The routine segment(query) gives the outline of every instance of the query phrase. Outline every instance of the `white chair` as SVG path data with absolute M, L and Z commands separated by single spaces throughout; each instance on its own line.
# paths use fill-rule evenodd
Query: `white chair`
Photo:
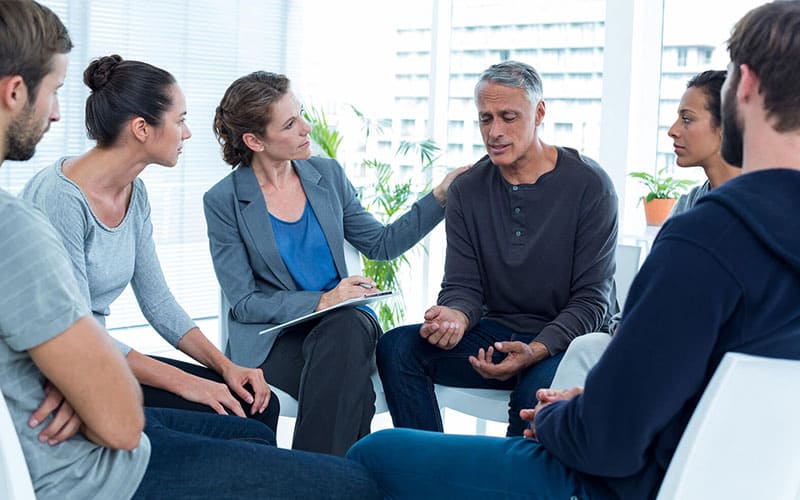
M 510 391 L 502 390 L 467 388 L 452 387 L 437 384 L 434 389 L 441 409 L 448 408 L 477 418 L 476 432 L 480 434 L 484 433 L 485 427 L 485 420 L 504 422 L 508 421 L 508 404 Z M 615 253 L 616 261 L 616 271 L 614 276 L 619 306 L 622 308 L 627 297 L 630 286 L 640 266 L 642 250 L 642 246 L 636 245 L 617 244 Z
M 281 407 L 280 414 L 283 417 L 297 418 L 297 401 L 287 393 L 274 386 L 270 386 L 271 390 L 279 399 Z M 228 328 L 226 320 L 230 306 L 223 292 L 220 291 L 219 334 L 220 336 L 219 343 L 220 349 L 224 350 L 228 337 Z M 345 259 L 348 271 L 352 274 L 359 274 L 363 272 L 363 264 L 360 253 L 351 245 L 347 241 L 344 244 L 344 251 Z M 388 411 L 382 386 L 380 379 L 376 371 L 374 371 L 371 378 L 376 396 L 375 408 L 377 414 Z
M 642 247 L 638 245 L 617 244 L 616 249 L 616 269 L 614 277 L 616 286 L 618 304 L 622 311 L 632 282 L 640 267 L 642 252 Z
M 693 414 L 676 450 L 658 494 L 657 500 L 741 499 L 800 500 L 800 400 L 792 389 L 800 386 L 800 361 L 767 358 L 728 352 L 718 367 Z
M 35 500 L 35 494 L 25 459 L 19 441 L 18 437 L 4 398 L 0 391 L 0 498 L 10 500 Z

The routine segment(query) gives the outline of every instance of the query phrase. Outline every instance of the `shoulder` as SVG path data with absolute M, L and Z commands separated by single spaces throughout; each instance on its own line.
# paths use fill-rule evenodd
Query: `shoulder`
M 0 248 L 6 247 L 4 251 L 0 251 L 4 258 L 0 260 L 4 264 L 9 264 L 11 255 L 17 254 L 28 262 L 34 262 L 38 259 L 49 264 L 50 255 L 57 254 L 66 257 L 61 239 L 44 214 L 29 201 L 16 198 L 4 191 L 0 190 Z
M 8 235 L 10 230 L 20 231 L 24 228 L 26 224 L 30 224 L 35 230 L 39 224 L 46 224 L 46 220 L 41 212 L 28 200 L 16 197 L 5 191 L 0 189 L 0 220 L 3 225 L 3 233 Z
M 456 178 L 453 182 L 450 188 L 451 192 L 473 192 L 473 190 L 485 191 L 488 182 L 497 176 L 497 168 L 491 161 L 487 154 L 479 160 L 468 170 Z
M 217 182 L 210 188 L 206 192 L 203 198 L 205 203 L 208 203 L 223 199 L 235 192 L 234 177 L 239 170 L 247 167 L 239 166 Z
M 582 154 L 574 149 L 566 147 L 558 147 L 559 153 L 558 166 L 567 168 L 575 176 L 585 181 L 586 183 L 607 189 L 613 190 L 613 182 L 608 174 L 596 160 Z
M 295 166 L 299 175 L 303 178 L 312 180 L 316 176 L 334 181 L 339 181 L 346 178 L 344 169 L 340 163 L 335 159 L 319 157 L 312 157 L 307 160 L 296 161 Z
M 708 193 L 711 189 L 710 181 L 706 180 L 705 182 L 698 186 L 693 187 L 688 194 L 687 198 L 688 198 L 691 207 L 703 196 Z
M 40 170 L 27 182 L 18 196 L 31 203 L 47 215 L 51 221 L 73 220 L 78 219 L 84 220 L 91 216 L 91 210 L 80 188 L 61 173 L 61 165 L 64 159 L 60 159 L 55 163 Z
M 707 249 L 722 248 L 728 246 L 724 242 L 732 232 L 737 234 L 741 223 L 731 212 L 721 205 L 713 203 L 702 203 L 694 206 L 691 211 L 686 210 L 681 213 L 677 213 L 667 219 L 658 234 L 657 239 L 666 240 L 682 240 Z
M 564 188 L 572 190 L 575 194 L 582 193 L 585 199 L 611 199 L 616 200 L 616 191 L 609 175 L 595 160 L 583 155 L 574 149 L 565 147 L 557 147 L 559 153 L 556 170 Z
M 62 158 L 56 162 L 42 169 L 33 176 L 25 185 L 19 195 L 20 198 L 30 201 L 35 205 L 42 207 L 52 200 L 61 200 L 70 199 L 79 201 L 83 201 L 84 198 L 78 186 L 64 176 L 61 172 L 61 165 L 66 158 Z

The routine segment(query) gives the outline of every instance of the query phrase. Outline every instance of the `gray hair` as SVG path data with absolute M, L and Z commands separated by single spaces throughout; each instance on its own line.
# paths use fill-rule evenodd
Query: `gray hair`
M 532 104 L 534 105 L 542 99 L 543 95 L 541 78 L 536 70 L 528 64 L 516 61 L 505 61 L 494 65 L 486 69 L 481 75 L 475 87 L 475 95 L 476 101 L 480 87 L 483 83 L 488 82 L 494 83 L 510 87 L 524 89 L 527 93 Z

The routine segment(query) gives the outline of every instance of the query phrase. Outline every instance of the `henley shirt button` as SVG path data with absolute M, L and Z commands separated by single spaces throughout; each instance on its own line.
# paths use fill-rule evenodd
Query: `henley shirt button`
M 521 211 L 522 210 L 518 207 L 517 207 L 515 208 L 514 209 L 514 213 L 519 214 Z
M 515 230 L 515 235 L 518 237 L 520 237 L 522 233 L 521 231 L 517 230 L 516 232 Z
M 512 190 L 515 191 L 516 191 L 518 190 L 518 186 L 514 185 L 513 187 L 512 185 Z

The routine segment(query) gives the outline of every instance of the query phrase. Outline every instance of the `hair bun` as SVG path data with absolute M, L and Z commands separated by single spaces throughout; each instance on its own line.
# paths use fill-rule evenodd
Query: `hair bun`
M 111 78 L 113 71 L 119 63 L 123 60 L 121 56 L 115 55 L 101 57 L 92 61 L 86 69 L 84 73 L 84 82 L 93 92 L 98 90 L 105 86 Z

